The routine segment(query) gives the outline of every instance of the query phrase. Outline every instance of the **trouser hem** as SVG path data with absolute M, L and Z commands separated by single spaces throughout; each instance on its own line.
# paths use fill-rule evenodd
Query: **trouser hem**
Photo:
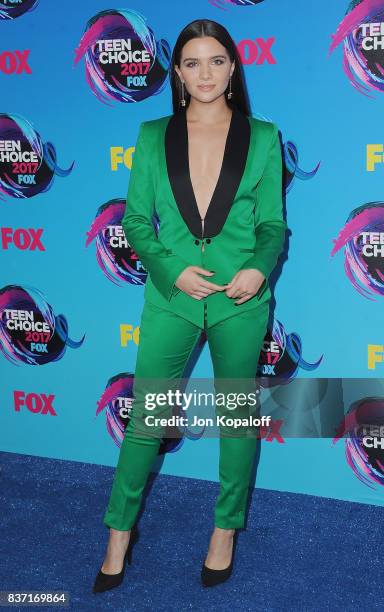
M 224 529 L 239 529 L 244 528 L 245 524 L 245 520 L 229 521 L 215 520 L 214 523 L 215 527 L 218 527 Z
M 244 528 L 244 523 L 238 524 L 224 524 L 220 523 L 220 524 L 215 523 L 215 527 L 216 527 L 224 529 L 240 529 Z
M 104 524 L 106 528 L 112 528 L 121 531 L 127 531 L 131 529 L 134 525 L 135 521 L 131 524 L 127 526 L 127 524 L 122 525 L 121 523 L 114 523 L 113 521 L 107 520 L 103 520 L 103 524 Z

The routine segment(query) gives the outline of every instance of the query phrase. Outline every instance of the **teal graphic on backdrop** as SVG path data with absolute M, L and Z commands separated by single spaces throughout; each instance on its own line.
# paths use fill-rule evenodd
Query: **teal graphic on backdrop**
M 330 47 L 330 54 L 343 41 L 343 67 L 345 74 L 357 91 L 370 97 L 370 90 L 384 92 L 384 8 L 382 0 L 353 0 L 349 4 L 346 14 L 338 26 L 336 33 L 332 35 L 333 41 Z
M 0 349 L 4 356 L 13 364 L 25 363 L 29 365 L 43 365 L 61 359 L 64 355 L 67 348 L 79 348 L 84 341 L 85 333 L 80 341 L 75 341 L 70 338 L 68 322 L 64 315 L 56 315 L 52 307 L 47 301 L 41 291 L 35 288 L 11 285 L 0 289 Z
M 43 142 L 39 134 L 28 120 L 16 114 L 11 115 L 0 113 L 0 199 L 4 194 L 15 198 L 30 198 L 50 189 L 55 175 L 65 177 L 70 174 L 74 165 L 73 161 L 68 169 L 63 169 L 58 166 L 55 146 L 50 142 Z
M 125 200 L 117 198 L 109 201 L 99 207 L 91 227 L 87 234 L 86 246 L 95 241 L 97 261 L 101 269 L 107 278 L 117 285 L 122 286 L 126 281 L 133 285 L 144 285 L 148 274 L 134 250 L 129 244 L 122 229 L 121 222 L 125 208 Z
M 138 102 L 161 92 L 164 88 L 169 66 L 170 48 L 166 40 L 156 41 L 155 34 L 147 25 L 144 16 L 133 10 L 106 10 L 97 14 L 87 23 L 85 32 L 76 50 L 75 65 L 84 57 L 87 82 L 93 92 L 99 100 L 107 104 L 112 100 L 122 102 Z
M 358 293 L 370 300 L 376 301 L 376 296 L 384 296 L 384 202 L 372 202 L 360 206 L 351 212 L 345 225 L 334 240 L 334 246 L 331 252 L 332 256 L 344 246 L 344 269 L 347 277 Z
M 11 19 L 9 20 L 15 19 L 36 8 L 39 0 L 0 0 L 0 20 Z

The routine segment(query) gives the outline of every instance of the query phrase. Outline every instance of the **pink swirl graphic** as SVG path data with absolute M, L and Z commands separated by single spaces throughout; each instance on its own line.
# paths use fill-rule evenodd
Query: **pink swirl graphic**
M 75 65 L 84 56 L 85 60 L 86 79 L 94 95 L 101 101 L 106 104 L 111 100 L 122 102 L 137 102 L 159 93 L 164 89 L 169 66 L 171 52 L 169 44 L 165 40 L 161 40 L 157 43 L 152 30 L 146 25 L 144 17 L 135 10 L 103 10 L 87 22 L 85 32 L 75 52 Z
M 382 397 L 369 397 L 354 404 L 340 425 L 336 435 L 333 440 L 334 445 L 341 437 L 345 436 L 345 451 L 348 464 L 357 478 L 368 487 L 376 489 L 378 485 L 384 486 L 384 402 Z
M 44 143 L 39 134 L 33 127 L 31 123 L 17 114 L 10 115 L 0 113 L 0 199 L 3 194 L 16 198 L 29 198 L 49 190 L 52 185 L 55 175 L 62 177 L 68 176 L 73 169 L 74 161 L 66 171 L 59 167 L 56 162 L 57 157 L 54 145 L 50 142 Z
M 125 200 L 121 199 L 113 199 L 100 206 L 90 229 L 87 233 L 86 248 L 94 239 L 96 244 L 96 255 L 97 261 L 101 269 L 108 279 L 117 285 L 121 286 L 125 282 L 135 285 L 144 285 L 148 274 L 135 253 L 128 243 L 122 228 L 121 223 L 125 208 Z
M 85 336 L 77 342 L 70 339 L 68 333 L 68 324 L 64 315 L 55 315 L 52 308 L 45 299 L 42 293 L 34 288 L 9 285 L 0 290 L 0 350 L 11 363 L 17 365 L 21 362 L 30 365 L 43 365 L 62 358 L 68 346 L 72 348 L 78 348 L 82 345 Z
M 378 301 L 373 296 L 374 294 L 384 296 L 384 202 L 373 202 L 361 206 L 353 210 L 348 219 L 346 224 L 336 239 L 333 239 L 334 245 L 331 252 L 331 257 L 344 246 L 344 267 L 347 277 L 358 292 L 365 297 L 373 301 Z
M 133 387 L 134 375 L 131 373 L 122 373 L 111 378 L 108 382 L 105 390 L 97 403 L 97 408 L 95 418 L 105 409 L 106 415 L 106 426 L 108 432 L 116 446 L 120 447 L 124 437 L 125 430 L 130 420 L 132 411 L 134 407 Z M 184 442 L 183 438 L 163 438 L 157 454 L 160 455 L 170 452 L 175 452 L 179 450 Z
M 384 8 L 382 0 L 353 0 L 349 5 L 347 12 L 337 29 L 335 34 L 331 35 L 333 39 L 329 49 L 329 56 L 339 44 L 343 41 L 343 69 L 351 83 L 359 92 L 370 97 L 368 89 L 374 89 L 380 92 L 384 91 L 384 50 L 382 46 L 384 38 Z

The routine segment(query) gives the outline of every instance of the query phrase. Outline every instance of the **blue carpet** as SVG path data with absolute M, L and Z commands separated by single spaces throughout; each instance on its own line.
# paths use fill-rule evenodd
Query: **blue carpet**
M 0 590 L 64 590 L 70 593 L 70 609 L 81 611 L 95 610 L 218 611 L 273 611 L 384 610 L 383 518 L 384 507 L 380 507 L 309 496 L 256 489 L 252 491 L 246 530 L 239 531 L 233 573 L 229 581 L 209 589 L 200 586 L 200 568 L 206 554 L 213 523 L 213 510 L 219 483 L 162 475 L 151 475 L 139 521 L 140 539 L 133 548 L 132 565 L 127 567 L 123 585 L 107 593 L 93 594 L 91 590 L 94 578 L 104 557 L 108 531 L 102 523 L 115 468 L 1 452 L 1 545 Z

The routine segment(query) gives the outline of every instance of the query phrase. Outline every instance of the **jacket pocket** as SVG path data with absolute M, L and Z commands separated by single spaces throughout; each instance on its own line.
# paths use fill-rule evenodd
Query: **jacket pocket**
M 253 249 L 239 248 L 238 250 L 241 252 L 255 252 L 256 249 L 254 247 Z

